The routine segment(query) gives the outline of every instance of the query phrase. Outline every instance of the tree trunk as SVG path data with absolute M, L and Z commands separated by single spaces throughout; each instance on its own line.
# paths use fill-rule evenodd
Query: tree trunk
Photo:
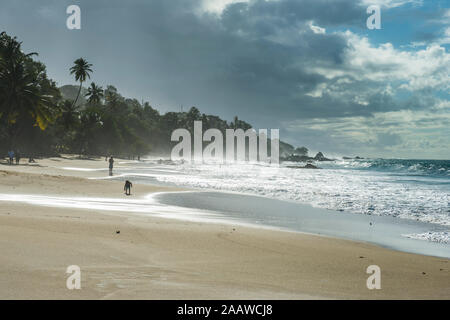
M 80 84 L 78 92 L 76 99 L 75 99 L 73 104 L 72 107 L 76 107 L 75 106 L 80 94 L 82 86 L 82 82 L 80 80 Z

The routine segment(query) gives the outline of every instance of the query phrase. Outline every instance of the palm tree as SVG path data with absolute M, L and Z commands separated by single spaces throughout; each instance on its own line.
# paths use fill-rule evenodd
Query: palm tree
M 62 111 L 60 119 L 60 121 L 65 132 L 68 132 L 74 128 L 78 121 L 80 117 L 80 114 L 69 100 L 66 100 L 63 105 L 62 107 Z
M 115 107 L 117 104 L 119 100 L 119 95 L 116 88 L 115 87 L 111 85 L 107 85 L 107 87 L 104 92 L 105 98 L 106 103 L 110 105 L 111 107 Z
M 4 32 L 0 34 L 0 118 L 6 125 L 13 126 L 17 124 L 23 124 L 25 121 L 17 121 L 28 115 L 31 117 L 39 127 L 43 130 L 54 120 L 57 111 L 52 104 L 52 96 L 44 91 L 41 80 L 45 77 L 45 68 L 41 65 L 31 60 L 31 56 L 36 55 L 36 53 L 24 54 L 21 50 L 21 43 L 14 38 L 9 37 Z
M 84 96 L 88 97 L 88 100 L 89 104 L 99 104 L 104 95 L 103 93 L 103 89 L 101 86 L 97 86 L 93 81 L 88 89 L 88 91 L 86 95 Z
M 80 85 L 76 99 L 74 101 L 73 105 L 75 106 L 80 94 L 82 86 L 82 84 L 88 77 L 90 80 L 90 73 L 93 72 L 91 68 L 92 64 L 88 63 L 85 59 L 81 58 L 78 59 L 74 61 L 74 65 L 70 68 L 70 73 L 75 75 L 75 79 L 76 81 L 80 81 Z
M 239 120 L 237 115 L 236 117 L 235 115 L 234 120 L 232 124 L 233 129 L 235 129 L 235 131 L 238 127 Z

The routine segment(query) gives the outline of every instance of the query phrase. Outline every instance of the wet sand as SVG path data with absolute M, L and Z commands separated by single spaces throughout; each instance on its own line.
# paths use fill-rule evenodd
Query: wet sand
M 148 215 L 125 212 L 40 206 L 22 202 L 0 201 L 0 299 L 314 299 L 318 298 L 333 299 L 450 299 L 450 276 L 448 259 L 404 253 L 358 242 L 311 235 L 253 228 L 236 225 L 186 221 L 153 216 L 159 212 L 152 212 Z M 0 194 L 33 195 L 61 197 L 98 197 L 128 200 L 145 198 L 149 193 L 180 190 L 175 188 L 134 184 L 132 197 L 124 196 L 122 182 L 91 180 L 85 178 L 107 175 L 105 159 L 85 160 L 68 157 L 38 160 L 38 165 L 0 166 Z M 67 290 L 65 269 L 70 265 L 77 265 L 81 267 L 82 290 Z M 368 290 L 366 268 L 374 264 L 381 267 L 381 290 Z M 68 170 L 61 168 L 87 168 L 93 171 Z

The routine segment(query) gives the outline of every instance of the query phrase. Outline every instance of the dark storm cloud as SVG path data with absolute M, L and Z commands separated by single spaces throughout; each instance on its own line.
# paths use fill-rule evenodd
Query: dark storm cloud
M 366 8 L 352 0 L 329 1 L 325 0 L 285 0 L 271 1 L 255 0 L 248 3 L 229 4 L 220 15 L 200 11 L 201 0 L 137 0 L 129 1 L 107 0 L 50 0 L 30 1 L 3 1 L 0 16 L 0 28 L 19 37 L 30 51 L 40 51 L 40 59 L 47 64 L 50 76 L 57 79 L 60 84 L 74 83 L 67 70 L 76 58 L 82 56 L 94 64 L 93 80 L 102 85 L 113 84 L 126 96 L 146 99 L 162 111 L 177 110 L 183 104 L 185 109 L 195 104 L 202 112 L 219 115 L 230 120 L 236 115 L 258 127 L 276 128 L 286 121 L 298 119 L 353 117 L 358 116 L 369 117 L 375 112 L 428 108 L 427 101 L 413 100 L 414 104 L 397 101 L 393 95 L 385 93 L 385 84 L 350 75 L 330 77 L 325 73 L 311 72 L 311 67 L 347 71 L 345 53 L 348 48 L 348 39 L 341 33 L 324 33 L 322 28 L 349 27 L 365 30 Z M 65 28 L 66 7 L 77 3 L 82 9 L 82 31 L 70 31 Z M 361 73 L 383 71 L 389 74 L 399 66 L 387 63 L 380 65 L 367 63 Z M 328 142 L 313 134 L 314 130 L 303 130 L 304 136 L 320 146 L 326 146 Z M 314 97 L 310 94 L 323 84 L 324 92 Z M 365 104 L 358 103 L 354 98 L 364 94 Z M 282 128 L 282 134 L 289 133 Z
M 322 76 L 306 72 L 303 67 L 313 59 L 315 64 L 339 64 L 343 61 L 341 55 L 347 43 L 339 36 L 313 33 L 307 22 L 311 20 L 322 27 L 339 24 L 351 24 L 361 19 L 365 11 L 352 1 L 338 1 L 330 3 L 326 1 L 255 1 L 250 4 L 244 3 L 230 4 L 219 18 L 207 14 L 197 15 L 193 12 L 199 5 L 200 1 L 135 1 L 127 2 L 111 0 L 107 1 L 77 1 L 82 9 L 82 30 L 78 33 L 64 29 L 65 9 L 73 1 L 43 1 L 27 3 L 26 9 L 35 13 L 31 19 L 39 19 L 38 26 L 45 21 L 53 27 L 45 36 L 55 49 L 49 54 L 66 63 L 65 69 L 78 54 L 92 61 L 102 82 L 111 82 L 130 95 L 137 93 L 152 100 L 155 95 L 157 103 L 167 106 L 198 105 L 206 112 L 222 114 L 230 119 L 236 113 L 251 120 L 254 114 L 271 116 L 275 107 L 280 116 L 290 117 L 298 113 L 304 116 L 315 113 L 325 115 L 324 107 L 314 102 L 310 107 L 304 105 L 313 102 L 301 95 L 312 90 L 319 83 L 325 81 Z M 11 10 L 23 10 L 24 2 L 11 4 Z
M 365 9 L 356 1 L 338 0 L 334 1 L 322 0 L 315 0 L 301 1 L 297 0 L 271 1 L 258 0 L 250 3 L 234 3 L 226 7 L 222 15 L 225 25 L 230 26 L 238 26 L 243 27 L 260 23 L 262 26 L 270 24 L 276 28 L 288 28 L 300 22 L 304 21 L 313 20 L 320 25 L 329 27 L 330 26 L 357 24 L 361 24 L 361 21 L 365 21 Z

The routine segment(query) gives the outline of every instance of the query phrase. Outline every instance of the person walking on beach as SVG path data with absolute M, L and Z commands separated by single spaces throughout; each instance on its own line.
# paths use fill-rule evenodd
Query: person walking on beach
M 109 160 L 109 168 L 110 172 L 112 172 L 114 164 L 114 160 L 112 156 L 111 156 Z
M 14 151 L 10 150 L 9 152 L 8 150 L 9 164 L 11 165 L 13 164 L 14 156 Z
M 127 195 L 131 195 L 131 191 L 132 183 L 130 181 L 126 180 L 124 187 L 125 194 Z

